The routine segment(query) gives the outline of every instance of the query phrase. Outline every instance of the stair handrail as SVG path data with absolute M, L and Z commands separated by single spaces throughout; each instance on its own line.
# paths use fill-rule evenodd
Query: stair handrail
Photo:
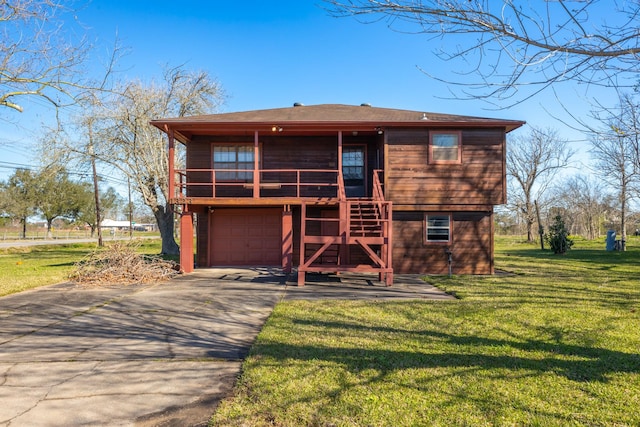
M 381 183 L 379 175 L 384 172 L 382 170 L 377 169 L 373 171 L 373 199 L 377 201 L 385 201 L 383 188 L 382 187 L 382 183 Z
M 347 200 L 344 182 L 343 174 L 341 170 L 338 170 L 338 197 L 339 201 L 345 201 Z
M 372 197 L 375 204 L 378 210 L 378 215 L 384 227 L 388 227 L 390 218 L 390 210 L 391 208 L 390 203 L 385 200 L 382 182 L 381 183 L 380 176 L 384 171 L 379 169 L 373 170 L 373 192 Z M 383 231 L 383 235 L 387 235 L 388 231 Z

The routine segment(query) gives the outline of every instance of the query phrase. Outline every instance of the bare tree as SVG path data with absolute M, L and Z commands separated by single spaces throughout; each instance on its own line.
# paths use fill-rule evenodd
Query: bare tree
M 459 61 L 454 69 L 463 70 L 460 80 L 454 81 L 449 77 L 437 78 L 451 84 L 461 84 L 463 96 L 487 98 L 524 98 L 532 96 L 555 83 L 569 81 L 617 88 L 635 86 L 637 74 L 640 70 L 640 3 L 636 1 L 563 0 L 526 2 L 513 0 L 494 1 L 489 0 L 324 0 L 335 16 L 356 16 L 369 22 L 381 20 L 397 31 L 422 33 L 447 39 L 446 48 L 435 52 L 439 57 L 448 61 Z M 470 74 L 476 74 L 477 80 L 469 81 Z
M 531 127 L 529 134 L 513 136 L 507 141 L 507 173 L 510 186 L 509 205 L 521 215 L 526 225 L 528 241 L 533 241 L 532 227 L 536 220 L 535 201 L 542 201 L 553 180 L 559 171 L 567 166 L 573 154 L 566 141 L 559 138 L 556 130 Z
M 174 238 L 174 218 L 172 206 L 169 204 L 168 183 L 169 174 L 167 141 L 159 130 L 149 125 L 150 120 L 166 117 L 179 117 L 213 112 L 223 99 L 221 88 L 206 72 L 188 72 L 181 67 L 166 70 L 162 84 L 136 82 L 126 83 L 118 92 L 122 94 L 115 97 L 109 102 L 104 104 L 98 115 L 101 121 L 101 135 L 95 145 L 95 155 L 101 161 L 115 168 L 128 178 L 142 196 L 142 200 L 152 211 L 157 222 L 162 239 L 162 254 L 177 254 L 179 250 Z
M 65 31 L 61 16 L 70 11 L 58 0 L 2 0 L 0 4 L 0 22 L 2 26 L 0 33 L 0 105 L 18 111 L 23 111 L 22 98 L 35 96 L 46 100 L 56 107 L 73 102 L 78 90 L 84 86 L 81 65 L 87 58 L 89 46 L 84 37 L 76 37 L 70 32 Z
M 604 191 L 602 182 L 590 176 L 578 174 L 570 178 L 557 188 L 557 195 L 554 197 L 556 205 L 562 206 L 567 217 L 569 217 L 573 226 L 570 234 L 579 234 L 589 239 L 594 239 L 600 236 L 600 228 L 607 215 L 611 209 L 610 204 L 610 196 Z
M 640 106 L 630 94 L 622 94 L 618 106 L 613 109 L 604 109 L 591 113 L 594 125 L 590 125 L 591 154 L 596 164 L 595 173 L 610 186 L 616 195 L 620 214 L 620 230 L 622 240 L 626 240 L 626 220 L 629 214 L 629 203 L 632 197 L 639 189 L 640 179 L 639 160 L 640 138 Z

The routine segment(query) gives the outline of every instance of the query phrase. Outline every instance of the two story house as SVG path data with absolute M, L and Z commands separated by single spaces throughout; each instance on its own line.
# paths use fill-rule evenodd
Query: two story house
M 493 245 L 493 206 L 506 203 L 505 134 L 523 125 L 522 121 L 494 119 L 371 107 L 368 103 L 356 106 L 331 104 L 307 106 L 295 103 L 293 107 L 155 120 L 151 123 L 167 134 L 169 143 L 169 185 L 172 203 L 180 215 L 181 269 L 191 273 L 195 263 L 198 267 L 225 266 L 278 266 L 289 272 L 297 268 L 299 285 L 304 285 L 306 272 L 374 271 L 390 286 L 395 273 L 446 274 L 450 269 L 455 274 L 492 274 L 494 270 Z M 175 157 L 176 142 L 186 145 L 186 163 L 179 167 Z

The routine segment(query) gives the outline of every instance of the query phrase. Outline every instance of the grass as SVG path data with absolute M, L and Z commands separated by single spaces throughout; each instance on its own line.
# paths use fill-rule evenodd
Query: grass
M 96 244 L 79 244 L 38 246 L 18 248 L 0 249 L 0 296 L 23 291 L 37 287 L 66 281 L 76 262 L 80 260 L 96 248 Z M 140 251 L 150 254 L 156 254 L 160 252 L 160 240 L 140 240 Z
M 402 301 L 383 302 L 343 301 L 289 302 L 279 304 L 265 326 L 245 362 L 234 396 L 222 402 L 211 421 L 211 425 L 238 426 L 364 426 L 640 426 L 640 307 L 640 240 L 630 239 L 627 252 L 604 252 L 604 242 L 577 241 L 572 251 L 562 257 L 541 251 L 535 246 L 500 238 L 496 246 L 496 266 L 510 274 L 483 276 L 430 277 L 426 280 L 460 297 L 454 301 Z

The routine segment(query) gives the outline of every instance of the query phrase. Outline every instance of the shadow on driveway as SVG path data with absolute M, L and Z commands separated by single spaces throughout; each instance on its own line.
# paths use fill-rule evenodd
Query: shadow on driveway
M 252 269 L 200 269 L 162 284 L 109 287 L 86 287 L 68 283 L 45 287 L 0 298 L 0 426 L 159 425 L 204 426 L 221 398 L 230 392 L 240 371 L 241 363 L 276 303 L 283 300 L 310 299 L 396 299 L 400 298 L 453 299 L 414 276 L 396 276 L 395 286 L 388 288 L 377 282 L 375 275 L 307 275 L 308 281 L 305 287 L 295 287 L 295 277 L 288 277 L 276 269 L 256 268 Z

